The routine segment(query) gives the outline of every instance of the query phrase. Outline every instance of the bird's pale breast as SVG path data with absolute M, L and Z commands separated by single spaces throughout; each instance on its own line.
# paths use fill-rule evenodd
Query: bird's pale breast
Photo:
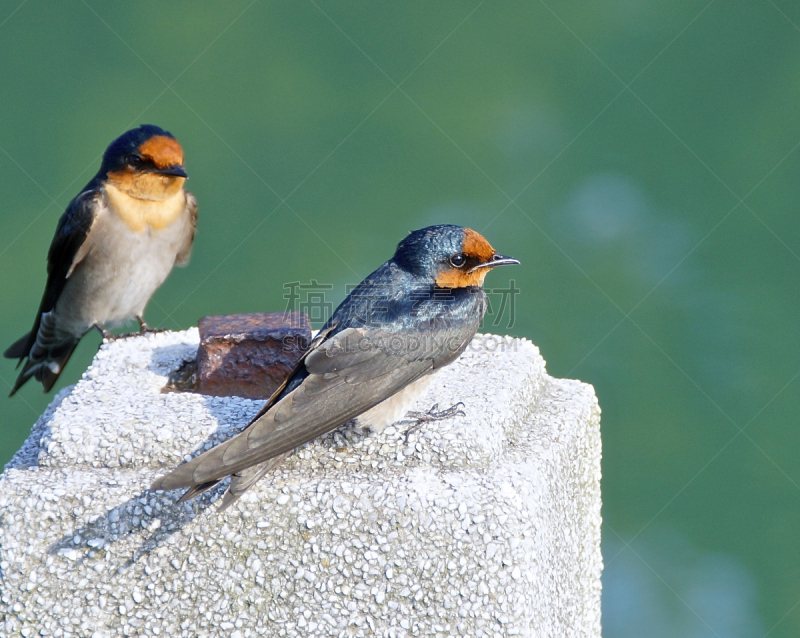
M 192 231 L 185 193 L 181 190 L 175 197 L 163 202 L 141 202 L 125 195 L 107 197 L 98 207 L 95 220 L 85 242 L 85 255 L 69 277 L 58 304 L 59 321 L 84 330 L 97 323 L 109 325 L 122 322 L 135 316 L 141 316 L 150 297 L 167 277 Z
M 369 427 L 372 431 L 377 432 L 403 418 L 408 411 L 427 390 L 432 382 L 435 372 L 426 375 L 408 385 L 390 397 L 357 417 L 356 421 L 359 427 Z

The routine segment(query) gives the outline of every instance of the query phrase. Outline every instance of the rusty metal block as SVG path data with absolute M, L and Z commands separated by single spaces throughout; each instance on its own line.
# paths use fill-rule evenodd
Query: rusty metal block
M 266 399 L 279 387 L 308 347 L 311 340 L 311 328 L 307 315 L 303 313 L 289 312 L 210 316 L 199 320 L 200 341 L 195 372 L 196 385 L 192 390 L 204 394 L 218 396 L 236 396 Z

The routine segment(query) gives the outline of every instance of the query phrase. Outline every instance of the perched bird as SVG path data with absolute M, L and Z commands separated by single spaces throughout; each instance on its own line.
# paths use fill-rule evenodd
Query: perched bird
M 189 488 L 181 500 L 195 497 L 229 475 L 233 476 L 222 503 L 223 510 L 286 457 L 296 447 L 355 419 L 357 424 L 376 431 L 401 418 L 412 403 L 428 388 L 432 374 L 455 360 L 463 352 L 479 328 L 488 303 L 482 285 L 487 272 L 496 266 L 520 263 L 515 259 L 499 255 L 479 233 L 459 226 L 437 225 L 412 232 L 399 244 L 393 258 L 383 264 L 351 292 L 312 341 L 310 347 L 288 378 L 241 433 L 156 480 L 150 489 Z
M 105 151 L 99 172 L 70 203 L 60 220 L 48 253 L 47 282 L 32 330 L 8 348 L 3 355 L 8 358 L 27 359 L 11 392 L 12 396 L 31 376 L 40 381 L 46 393 L 52 388 L 82 336 L 95 326 L 106 337 L 111 337 L 102 326 L 118 324 L 134 317 L 138 319 L 141 333 L 149 330 L 142 317 L 149 299 L 166 278 L 175 264 L 184 265 L 188 261 L 196 227 L 197 205 L 195 197 L 183 189 L 186 178 L 182 148 L 171 134 L 154 125 L 144 125 L 120 135 Z

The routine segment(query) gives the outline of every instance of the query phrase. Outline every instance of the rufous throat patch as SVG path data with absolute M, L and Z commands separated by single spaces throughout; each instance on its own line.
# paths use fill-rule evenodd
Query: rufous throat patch
M 437 286 L 444 288 L 458 288 L 472 286 L 479 286 L 483 285 L 484 279 L 490 268 L 480 268 L 472 272 L 468 272 L 458 269 L 452 268 L 440 272 L 436 278 L 435 282 Z

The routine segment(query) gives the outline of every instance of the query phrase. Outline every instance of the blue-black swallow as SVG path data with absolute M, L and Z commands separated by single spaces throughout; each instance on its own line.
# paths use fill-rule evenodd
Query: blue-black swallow
M 8 348 L 3 356 L 25 362 L 10 395 L 32 377 L 41 382 L 46 393 L 52 388 L 82 336 L 95 326 L 106 337 L 111 337 L 104 329 L 136 317 L 142 333 L 149 329 L 143 318 L 145 307 L 155 291 L 164 281 L 175 264 L 184 265 L 189 258 L 197 220 L 196 198 L 183 188 L 186 177 L 182 147 L 170 133 L 152 125 L 144 125 L 128 131 L 112 142 L 105 152 L 99 172 L 70 203 L 61 218 L 49 250 L 46 287 L 31 331 Z
M 349 294 L 312 341 L 310 347 L 291 374 L 241 433 L 156 480 L 150 489 L 189 488 L 181 500 L 194 497 L 231 474 L 231 482 L 221 505 L 226 508 L 275 466 L 296 447 L 355 419 L 358 425 L 378 430 L 400 418 L 429 385 L 432 374 L 454 361 L 463 352 L 479 328 L 488 303 L 482 284 L 488 271 L 497 266 L 520 263 L 515 259 L 497 254 L 485 238 L 471 229 L 450 225 L 437 225 L 414 231 L 401 241 L 393 257 L 372 273 Z

